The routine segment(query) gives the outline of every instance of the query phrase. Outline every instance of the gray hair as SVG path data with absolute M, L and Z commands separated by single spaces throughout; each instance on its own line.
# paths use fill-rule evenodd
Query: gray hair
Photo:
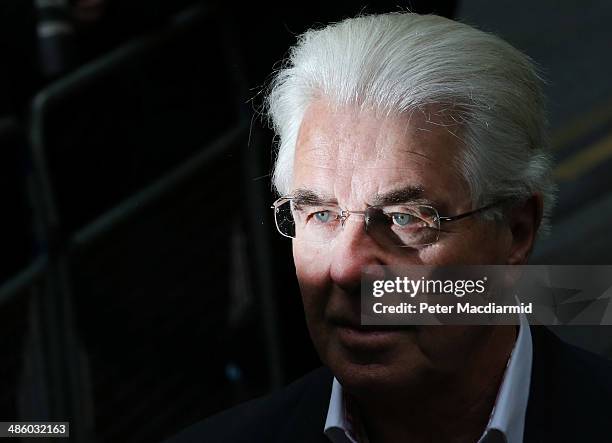
M 543 231 L 547 229 L 547 223 L 555 198 L 555 188 L 552 178 L 552 164 L 546 133 L 545 100 L 541 88 L 542 81 L 533 62 L 525 55 L 497 37 L 464 24 L 437 16 L 408 13 L 390 13 L 356 17 L 302 34 L 281 68 L 275 72 L 266 99 L 267 112 L 278 139 L 278 152 L 274 169 L 273 184 L 279 194 L 288 194 L 291 185 L 295 147 L 301 122 L 307 107 L 314 98 L 323 97 L 340 106 L 349 105 L 374 109 L 387 115 L 423 110 L 430 105 L 441 106 L 461 128 L 460 139 L 465 146 L 456 166 L 466 181 L 475 208 L 502 199 L 524 199 L 539 191 L 544 201 Z

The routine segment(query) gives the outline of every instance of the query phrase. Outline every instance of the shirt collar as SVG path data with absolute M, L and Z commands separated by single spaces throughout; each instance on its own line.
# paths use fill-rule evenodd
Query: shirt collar
M 513 350 L 508 362 L 504 377 L 484 436 L 485 437 L 490 430 L 494 429 L 502 433 L 508 443 L 521 443 L 523 439 L 526 412 L 529 394 L 533 353 L 533 347 L 529 324 L 525 315 L 521 313 L 519 333 Z M 487 440 L 481 439 L 483 443 Z
M 343 390 L 338 380 L 334 377 L 333 382 L 329 406 L 325 425 L 324 432 L 333 443 L 358 443 L 354 436 L 353 426 L 349 421 L 346 413 L 344 399 Z
M 486 443 L 494 438 L 493 433 L 501 433 L 507 443 L 522 443 L 530 384 L 530 378 L 533 354 L 531 334 L 529 324 L 525 315 L 521 313 L 518 337 L 508 362 L 500 388 L 486 428 L 478 443 Z M 353 427 L 347 417 L 342 387 L 336 378 L 334 377 L 324 432 L 333 443 L 357 443 Z

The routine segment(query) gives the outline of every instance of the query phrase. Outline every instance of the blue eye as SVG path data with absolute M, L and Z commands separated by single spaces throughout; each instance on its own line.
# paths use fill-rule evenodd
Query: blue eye
M 330 221 L 331 215 L 330 211 L 322 211 L 314 213 L 314 217 L 317 219 L 316 220 L 322 223 L 326 223 Z
M 414 222 L 415 221 L 415 217 L 409 214 L 401 213 L 393 213 L 392 216 L 393 223 L 399 226 L 406 226 Z

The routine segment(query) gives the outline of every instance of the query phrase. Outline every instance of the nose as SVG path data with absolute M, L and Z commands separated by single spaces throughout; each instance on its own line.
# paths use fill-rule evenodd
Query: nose
M 384 249 L 366 232 L 363 217 L 355 217 L 351 216 L 346 221 L 342 230 L 333 241 L 331 251 L 330 277 L 332 281 L 346 291 L 351 292 L 358 290 L 361 284 L 362 269 L 366 266 L 391 264 Z

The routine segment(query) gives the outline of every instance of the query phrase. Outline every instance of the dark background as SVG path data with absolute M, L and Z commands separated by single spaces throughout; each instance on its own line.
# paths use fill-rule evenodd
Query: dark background
M 269 207 L 274 198 L 270 183 L 272 133 L 258 115 L 262 89 L 274 67 L 303 30 L 363 12 L 388 12 L 403 8 L 455 17 L 501 36 L 533 57 L 549 82 L 551 137 L 560 192 L 551 235 L 540 242 L 532 263 L 559 264 L 610 264 L 609 220 L 612 209 L 610 170 L 612 151 L 612 62 L 609 57 L 611 7 L 605 2 L 580 5 L 574 2 L 396 1 L 231 4 L 190 0 L 95 0 L 67 2 L 66 8 L 51 8 L 29 0 L 0 1 L 0 197 L 2 204 L 0 238 L 0 420 L 70 420 L 74 442 L 157 441 L 212 413 L 284 385 L 319 364 L 307 335 L 288 241 L 275 232 Z M 556 328 L 566 340 L 611 357 L 612 335 L 608 327 Z

